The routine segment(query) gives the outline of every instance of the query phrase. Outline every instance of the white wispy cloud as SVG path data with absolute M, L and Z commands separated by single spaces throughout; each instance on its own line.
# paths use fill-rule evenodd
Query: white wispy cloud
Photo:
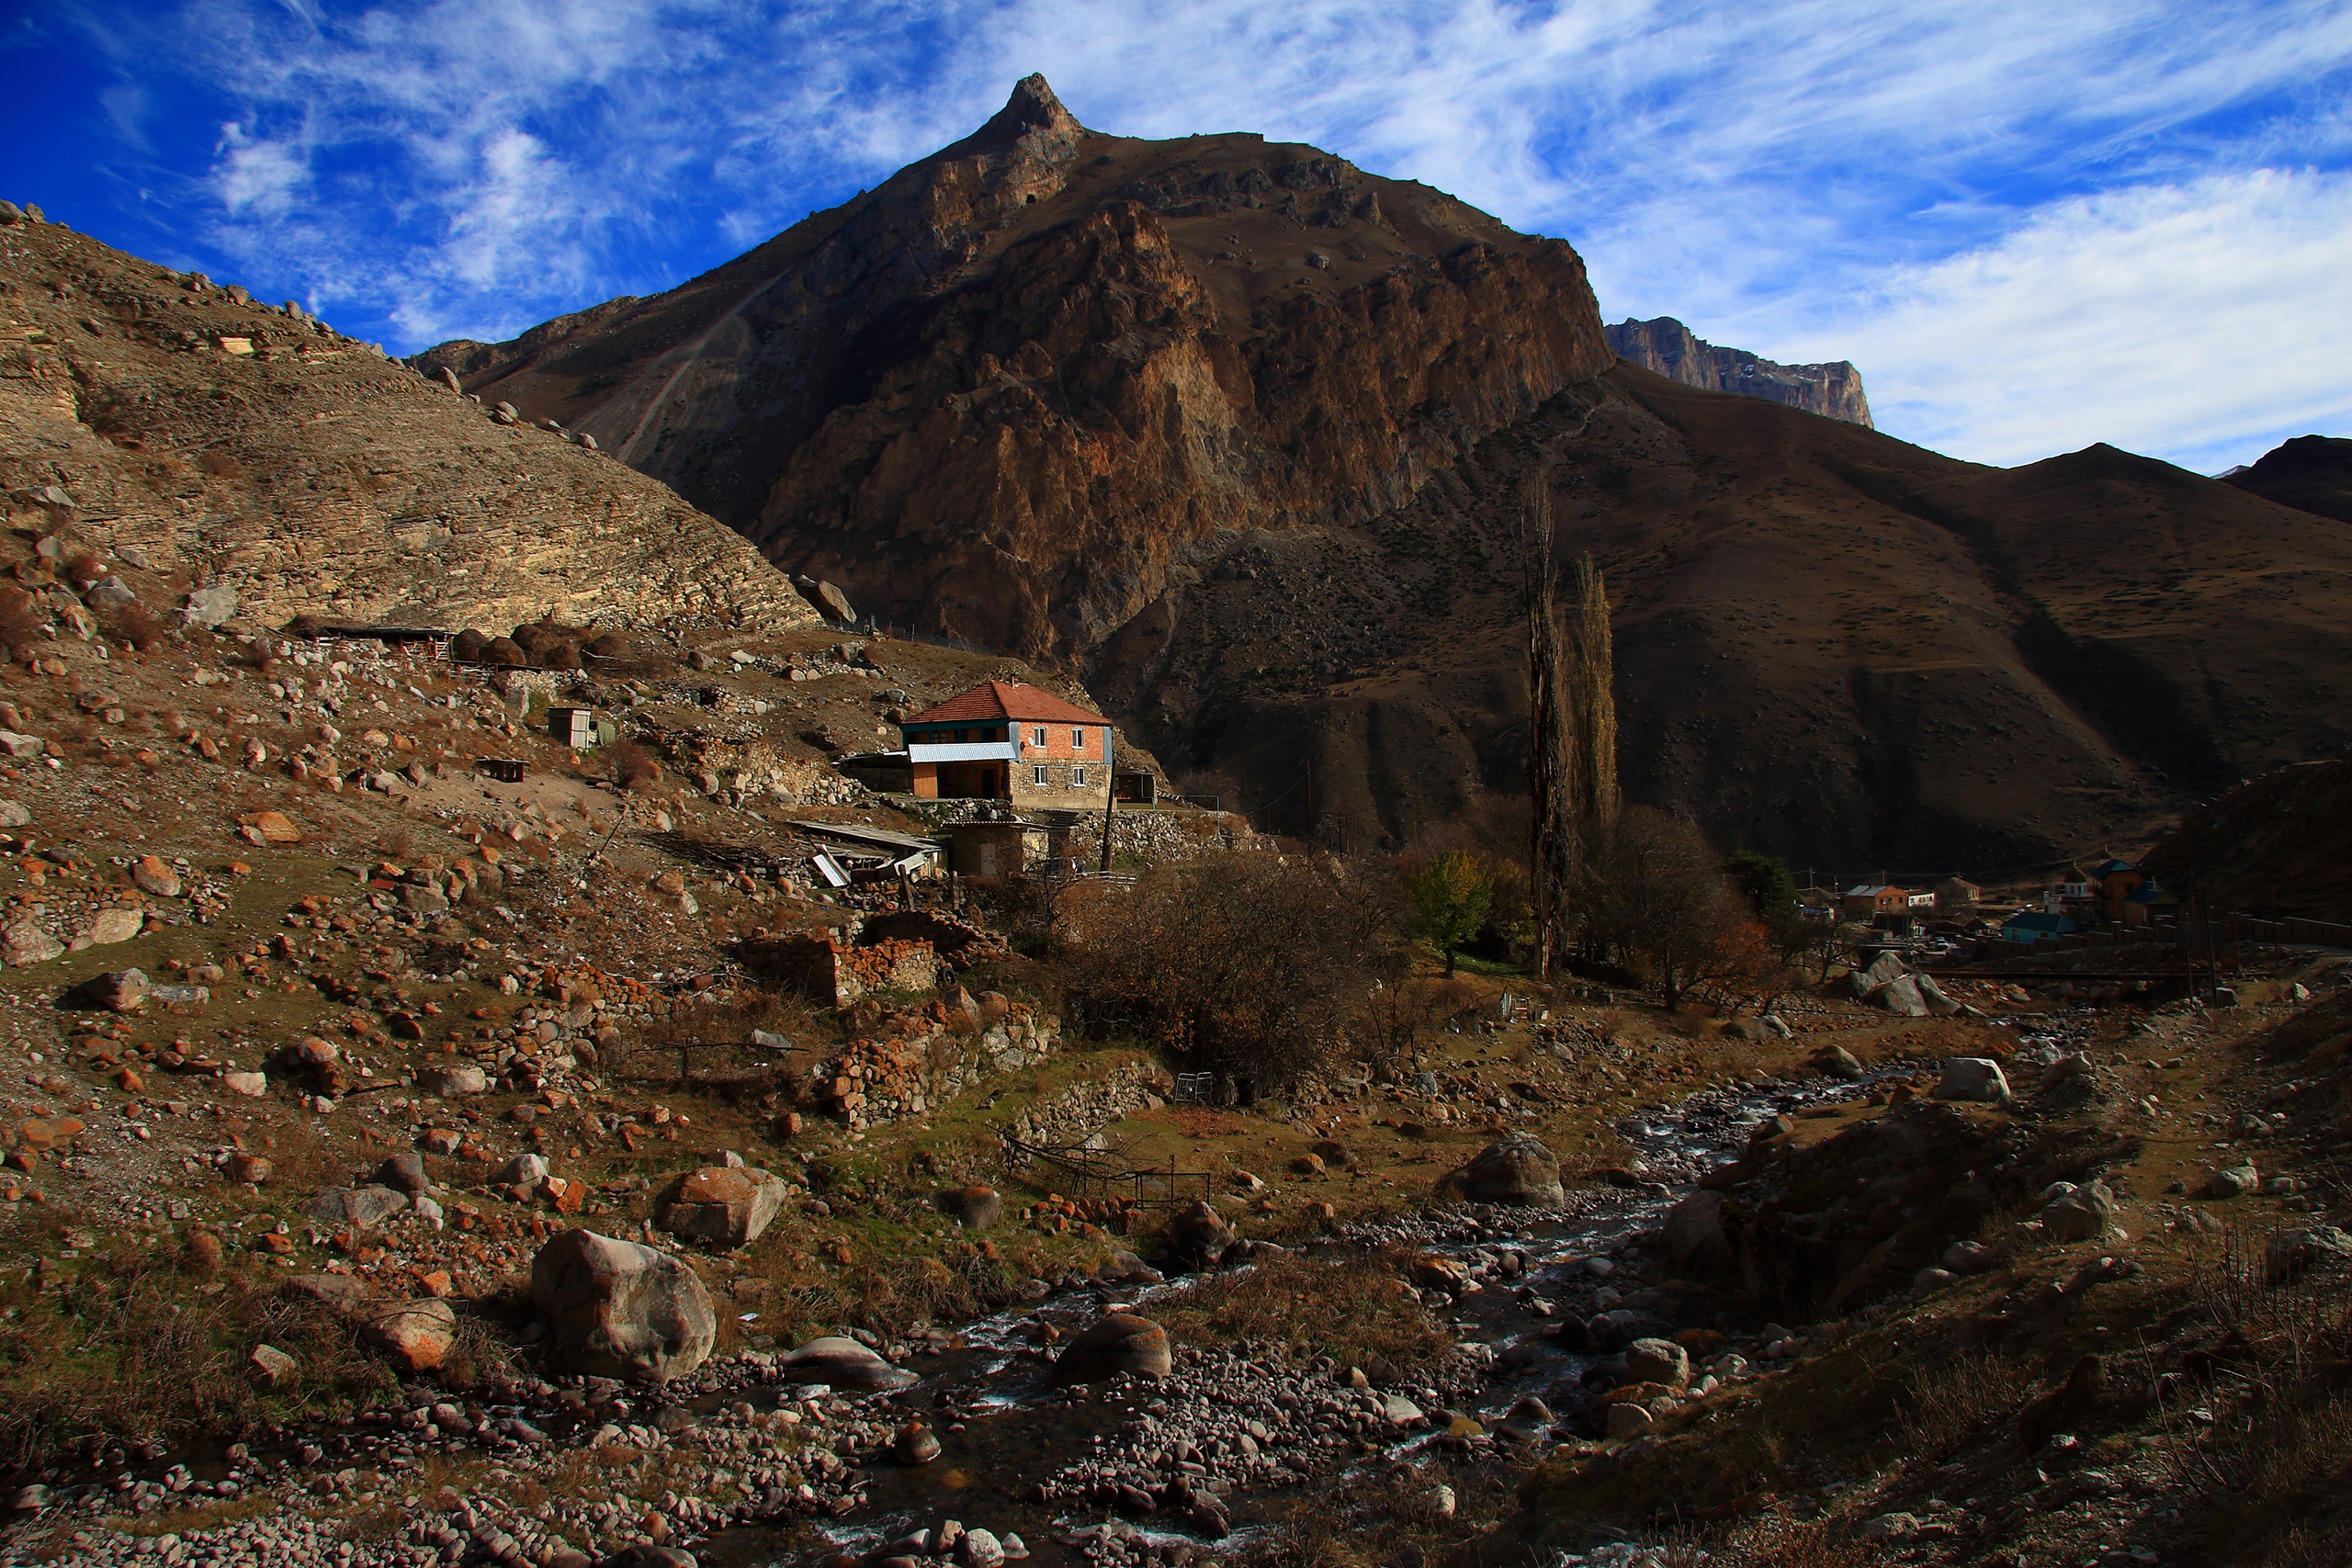
M 1856 308 L 1839 341 L 1862 364 L 1882 367 L 1871 392 L 1882 423 L 1953 455 L 2007 466 L 2102 441 L 2205 468 L 2223 468 L 2287 434 L 2352 430 L 2352 174 L 2261 171 L 2128 190 L 2056 203 L 1995 243 L 1929 265 L 1897 270 Z
M 2106 416 L 2170 455 L 2210 455 L 2209 432 L 2263 430 L 2281 397 L 2314 396 L 2308 375 L 2206 377 L 2202 420 L 2095 377 L 2065 386 L 2066 421 L 2037 420 L 2013 376 L 2006 404 L 1958 385 L 1989 362 L 1934 326 L 1967 316 L 1986 330 L 2054 288 L 2070 264 L 2109 267 L 2146 231 L 2181 243 L 2172 280 L 2075 289 L 2076 309 L 2038 322 L 2053 361 L 2111 362 L 2099 344 L 2164 341 L 2211 356 L 2229 333 L 2181 341 L 2175 322 L 2143 318 L 2194 294 L 2251 342 L 2293 333 L 2320 279 L 2257 243 L 2272 295 L 2198 286 L 2194 266 L 2238 265 L 2222 238 L 2188 243 L 2197 204 L 2325 246 L 2336 175 L 2352 162 L 2352 0 L 2095 0 L 2054 8 L 2038 0 L 1406 0 L 1373 7 L 1355 0 L 544 0 L 521 7 L 448 0 L 362 9 L 259 0 L 197 0 L 160 14 L 118 0 L 77 0 L 94 47 L 113 51 L 124 157 L 188 222 L 194 250 L 285 276 L 322 307 L 373 311 L 407 348 L 447 335 L 498 336 L 611 294 L 662 288 L 972 130 L 1021 74 L 1040 69 L 1090 126 L 1136 136 L 1245 129 L 1327 147 L 1380 173 L 1419 179 L 1584 250 L 1607 315 L 1677 313 L 1708 336 L 1771 355 L 1855 358 L 1890 429 L 1973 454 L 2028 455 L 2032 434 Z M 174 164 L 167 118 L 192 99 L 219 102 L 236 132 Z

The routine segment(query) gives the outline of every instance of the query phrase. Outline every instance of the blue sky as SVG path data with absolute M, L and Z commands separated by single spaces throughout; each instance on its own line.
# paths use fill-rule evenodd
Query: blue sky
M 345 329 L 405 352 L 453 336 L 495 338 L 615 294 L 658 292 L 975 128 L 1032 69 L 1091 128 L 1145 137 L 1243 129 L 1323 146 L 1376 172 L 1422 180 L 1584 253 L 1606 318 L 1677 314 L 1708 338 L 1788 361 L 1849 357 L 1860 367 L 1883 430 L 1958 456 L 2011 465 L 2104 440 L 2211 472 L 2307 431 L 2352 435 L 2352 0 L 2212 5 L 2137 0 L 1922 0 L 1366 4 L 1360 0 L 996 0 L 779 6 L 751 0 L 435 0 L 374 6 L 301 0 L 22 0 L 0 10 L 0 193 L 130 251 L 306 304 Z

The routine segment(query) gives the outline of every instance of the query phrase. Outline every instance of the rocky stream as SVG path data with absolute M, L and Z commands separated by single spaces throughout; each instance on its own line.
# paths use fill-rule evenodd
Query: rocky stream
M 1155 1328 L 1119 1338 L 1120 1314 L 1144 1318 L 1217 1273 L 1163 1274 L 1123 1252 L 1092 1276 L 1029 1281 L 1028 1300 L 985 1320 L 888 1345 L 866 1334 L 819 1341 L 788 1355 L 744 1350 L 657 1388 L 594 1378 L 519 1378 L 460 1397 L 426 1389 L 337 1426 L 199 1455 L 106 1453 L 84 1483 L 26 1489 L 0 1566 L 28 1562 L 26 1522 L 80 1513 L 87 1523 L 62 1537 L 70 1561 L 185 1565 L 495 1562 L 574 1568 L 600 1560 L 742 1564 L 949 1561 L 972 1568 L 1010 1561 L 1125 1564 L 1212 1561 L 1327 1503 L 1340 1484 L 1378 1477 L 1403 1506 L 1446 1517 L 1455 1501 L 1430 1462 L 1439 1455 L 1531 1462 L 1561 1442 L 1639 1438 L 1648 1409 L 1595 1397 L 1629 1382 L 1684 1403 L 1803 1352 L 1803 1332 L 1772 1323 L 1719 1335 L 1695 1357 L 1670 1337 L 1690 1326 L 1653 1258 L 1667 1212 L 1712 1167 L 1738 1156 L 1759 1123 L 1867 1094 L 1871 1083 L 1859 1077 L 1737 1082 L 1629 1115 L 1616 1128 L 1634 1156 L 1608 1187 L 1568 1190 L 1558 1208 L 1457 1203 L 1344 1228 L 1301 1249 L 1321 1262 L 1411 1258 L 1402 1283 L 1453 1334 L 1453 1349 L 1415 1378 L 1250 1343 L 1170 1346 Z M 139 1533 L 110 1526 L 124 1516 L 193 1507 L 211 1516 L 180 1534 Z M 1225 1269 L 1259 1268 L 1269 1244 L 1240 1242 L 1227 1252 Z M 1088 1345 L 1110 1348 L 1088 1382 L 1067 1375 Z

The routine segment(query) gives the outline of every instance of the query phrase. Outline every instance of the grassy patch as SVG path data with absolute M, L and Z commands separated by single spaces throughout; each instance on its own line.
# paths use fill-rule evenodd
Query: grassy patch
M 268 1422 L 328 1416 L 390 1390 L 395 1381 L 381 1361 L 363 1349 L 351 1327 L 317 1306 L 280 1296 L 281 1275 L 228 1268 L 209 1280 L 181 1271 L 175 1256 L 140 1248 L 126 1239 L 113 1251 L 40 1288 L 17 1278 L 0 1294 L 0 1465 L 34 1467 L 73 1443 L 130 1444 L 156 1437 L 177 1438 L 200 1430 L 235 1432 Z M 245 1359 L 263 1342 L 293 1355 L 301 1369 L 291 1389 L 264 1392 L 246 1375 Z
M 1177 1341 L 1201 1345 L 1251 1341 L 1273 1343 L 1299 1356 L 1326 1355 L 1345 1364 L 1362 1364 L 1376 1356 L 1404 1373 L 1430 1364 L 1445 1352 L 1453 1337 L 1401 1289 L 1401 1252 L 1331 1264 L 1305 1257 L 1272 1259 L 1250 1270 L 1218 1275 L 1156 1307 L 1156 1317 Z

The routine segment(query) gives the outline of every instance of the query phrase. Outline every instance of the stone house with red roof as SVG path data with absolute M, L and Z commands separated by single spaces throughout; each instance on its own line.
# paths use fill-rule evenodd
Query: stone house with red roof
M 910 762 L 913 794 L 923 798 L 1004 800 L 1023 807 L 1102 810 L 1110 797 L 1114 755 L 1112 726 L 1104 717 L 1026 683 L 990 681 L 904 720 L 899 728 Z

